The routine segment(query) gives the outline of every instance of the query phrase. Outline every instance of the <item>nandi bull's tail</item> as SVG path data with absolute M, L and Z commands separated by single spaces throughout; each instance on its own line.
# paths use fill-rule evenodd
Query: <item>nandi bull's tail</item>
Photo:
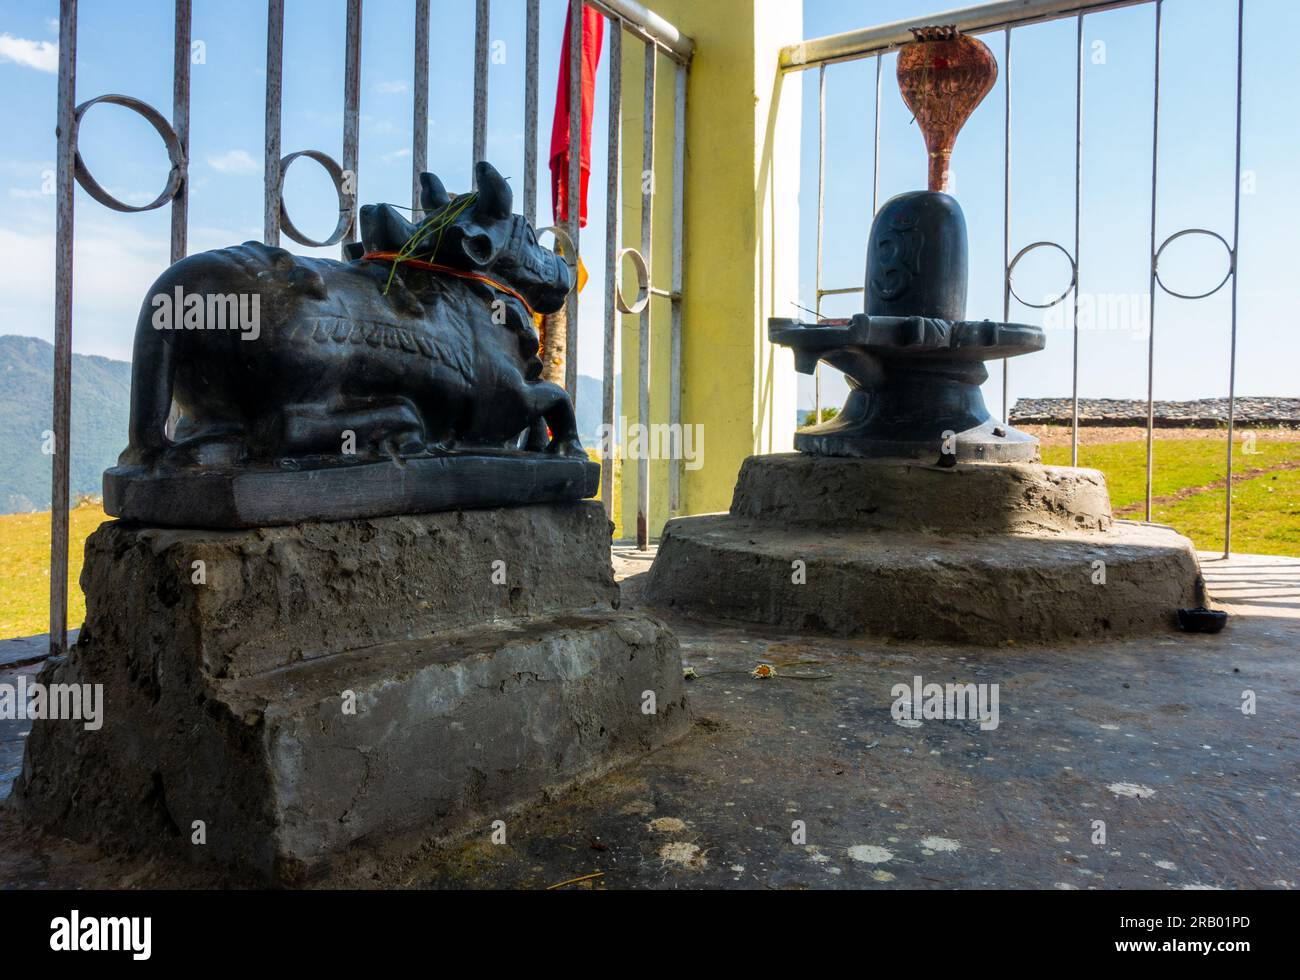
M 170 288 L 170 269 L 151 288 L 142 305 L 137 321 L 133 346 L 128 447 L 119 456 L 119 465 L 149 465 L 155 462 L 171 444 L 165 430 L 171 406 L 175 363 L 171 332 L 154 327 L 152 297 Z

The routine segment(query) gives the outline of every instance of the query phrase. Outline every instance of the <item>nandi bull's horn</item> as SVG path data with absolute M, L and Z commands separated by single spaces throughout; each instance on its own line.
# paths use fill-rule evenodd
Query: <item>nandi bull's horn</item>
M 450 203 L 451 198 L 440 179 L 433 173 L 425 172 L 420 175 L 421 197 L 421 207 L 425 212 L 438 212 Z
M 497 220 L 506 220 L 512 215 L 513 197 L 510 186 L 494 167 L 485 161 L 480 161 L 475 166 L 478 196 L 475 206 L 475 214 L 482 219 Z

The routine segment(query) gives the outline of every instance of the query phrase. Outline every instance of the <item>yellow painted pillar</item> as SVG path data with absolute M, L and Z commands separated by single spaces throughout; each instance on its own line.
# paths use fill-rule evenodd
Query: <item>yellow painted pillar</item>
M 682 444 L 697 457 L 682 463 L 680 515 L 727 510 L 740 464 L 750 454 L 789 451 L 796 422 L 796 379 L 791 353 L 766 341 L 768 317 L 789 316 L 798 293 L 798 221 L 800 106 L 799 74 L 783 79 L 778 69 L 778 49 L 802 39 L 802 4 L 793 0 L 656 0 L 652 8 L 697 42 L 687 84 L 682 333 Z M 666 291 L 671 288 L 675 63 L 658 54 L 653 185 L 653 285 Z M 641 247 L 645 45 L 625 34 L 622 71 L 623 147 L 621 237 L 624 246 Z M 656 296 L 652 301 L 650 425 L 668 423 L 671 314 L 669 300 Z M 620 450 L 637 449 L 639 316 L 621 317 L 621 440 Z M 651 453 L 649 530 L 657 537 L 668 517 L 668 460 L 657 458 L 664 439 L 639 439 Z M 621 524 L 627 537 L 636 534 L 637 461 L 628 455 L 621 466 Z M 623 276 L 625 296 L 636 295 L 627 262 Z

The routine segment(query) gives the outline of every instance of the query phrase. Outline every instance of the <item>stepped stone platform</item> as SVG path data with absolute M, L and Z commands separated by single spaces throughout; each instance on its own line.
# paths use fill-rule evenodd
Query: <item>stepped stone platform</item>
M 74 721 L 36 721 L 11 802 L 26 823 L 79 841 L 199 860 L 270 882 L 295 883 L 319 877 L 338 856 L 369 847 L 446 838 L 573 787 L 676 738 L 689 728 L 678 643 L 653 615 L 622 611 L 609 557 L 610 526 L 599 503 L 582 502 L 233 531 L 169 530 L 108 523 L 90 536 L 82 582 L 88 597 L 87 621 L 68 656 L 49 660 L 36 679 L 47 684 L 103 684 L 103 727 L 95 732 Z
M 1169 528 L 1113 520 L 1103 474 L 1094 470 L 1025 463 L 962 463 L 946 468 L 911 462 L 782 454 L 748 458 L 739 476 L 730 513 L 677 519 L 667 524 L 648 583 L 649 602 L 683 613 L 836 636 L 884 636 L 896 639 L 992 644 L 1094 637 L 1173 627 L 1177 609 L 1204 605 L 1205 589 L 1192 543 Z

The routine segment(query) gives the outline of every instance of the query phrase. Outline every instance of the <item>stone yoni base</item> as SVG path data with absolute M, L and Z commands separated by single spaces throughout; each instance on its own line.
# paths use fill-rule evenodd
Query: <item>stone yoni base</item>
M 35 723 L 13 800 L 27 818 L 66 836 L 139 849 L 162 848 L 281 882 L 303 881 L 349 848 L 419 843 L 506 820 L 521 806 L 600 774 L 684 733 L 688 722 L 678 643 L 654 618 L 619 612 L 608 560 L 609 526 L 598 503 L 304 525 L 294 538 L 289 530 L 231 532 L 165 531 L 106 525 L 87 542 L 87 623 L 70 655 L 45 667 L 42 682 L 104 684 L 104 724 L 98 732 L 69 721 Z M 193 561 L 205 562 L 207 583 L 192 582 Z M 457 597 L 473 615 L 457 615 L 447 597 Z
M 743 466 L 730 513 L 677 519 L 667 525 L 648 582 L 649 601 L 674 611 L 838 636 L 871 636 L 984 644 L 1085 638 L 1173 627 L 1177 608 L 1204 604 L 1204 587 L 1192 543 L 1168 528 L 1112 520 L 1104 479 L 1098 471 L 1026 464 L 963 464 L 947 469 L 907 462 L 840 459 L 793 454 L 750 458 Z

